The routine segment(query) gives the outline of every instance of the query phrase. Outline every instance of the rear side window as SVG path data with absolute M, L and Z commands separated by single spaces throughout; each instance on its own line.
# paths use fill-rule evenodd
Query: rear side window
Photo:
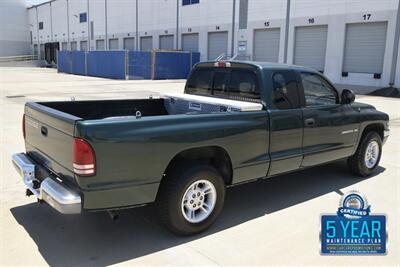
M 289 109 L 300 108 L 299 95 L 295 74 L 291 71 L 278 71 L 273 74 L 272 78 L 273 86 L 273 106 L 277 109 Z
M 186 89 L 186 93 L 190 94 L 210 96 L 233 99 L 233 100 L 259 102 L 260 100 L 260 95 L 256 73 L 252 71 L 244 69 L 218 68 L 199 68 L 192 73 L 187 83 Z

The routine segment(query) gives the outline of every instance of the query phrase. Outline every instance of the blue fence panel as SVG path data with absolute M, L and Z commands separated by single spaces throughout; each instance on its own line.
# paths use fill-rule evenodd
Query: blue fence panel
M 156 52 L 155 58 L 154 75 L 154 79 L 186 79 L 191 69 L 191 52 Z
M 57 58 L 58 59 L 57 64 L 58 72 L 67 73 L 71 73 L 72 66 L 71 65 L 71 52 L 69 51 L 58 51 Z
M 191 55 L 191 67 L 193 67 L 196 63 L 200 62 L 200 53 L 198 52 L 192 52 Z
M 87 55 L 87 75 L 90 76 L 109 78 L 116 79 L 125 79 L 125 51 L 90 51 Z
M 72 51 L 71 54 L 71 62 L 72 60 L 71 66 L 72 64 L 71 73 L 73 74 L 82 75 L 86 75 L 86 56 L 84 51 Z
M 152 53 L 147 51 L 129 51 L 128 54 L 128 73 L 129 79 L 151 79 L 152 77 L 151 73 L 152 67 L 151 69 L 152 59 Z

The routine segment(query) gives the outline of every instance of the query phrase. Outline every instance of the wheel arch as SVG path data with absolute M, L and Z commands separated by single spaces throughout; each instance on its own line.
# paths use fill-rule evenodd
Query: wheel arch
M 383 123 L 377 122 L 376 123 L 372 123 L 365 126 L 362 132 L 360 139 L 360 140 L 359 144 L 363 139 L 369 132 L 374 131 L 378 133 L 382 141 L 384 138 L 384 133 L 385 127 Z
M 203 147 L 189 148 L 178 153 L 171 159 L 165 170 L 161 181 L 167 178 L 169 172 L 176 168 L 180 166 L 193 164 L 191 163 L 195 162 L 204 163 L 212 165 L 222 176 L 226 185 L 230 185 L 232 182 L 233 172 L 231 159 L 227 151 L 223 148 L 219 146 L 205 146 Z

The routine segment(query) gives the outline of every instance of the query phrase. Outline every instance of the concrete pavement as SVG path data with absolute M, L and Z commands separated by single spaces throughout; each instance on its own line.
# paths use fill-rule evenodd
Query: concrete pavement
M 269 179 L 246 184 L 228 189 L 225 207 L 220 218 L 210 230 L 198 236 L 182 238 L 172 235 L 159 223 L 152 206 L 122 211 L 119 220 L 113 221 L 104 213 L 93 213 L 65 216 L 59 214 L 46 205 L 38 205 L 33 198 L 24 197 L 24 185 L 10 162 L 10 154 L 25 150 L 20 126 L 25 101 L 68 100 L 74 96 L 76 100 L 89 99 L 108 99 L 142 97 L 163 92 L 181 92 L 185 81 L 120 81 L 63 74 L 57 74 L 53 69 L 27 68 L 0 68 L 0 119 L 1 127 L 0 152 L 0 266 L 36 265 L 69 266 L 142 265 L 208 265 L 212 266 L 251 265 L 376 265 L 399 266 L 400 260 L 400 164 L 398 158 L 400 154 L 400 99 L 365 96 L 357 96 L 357 101 L 369 103 L 390 114 L 391 136 L 385 146 L 379 169 L 373 176 L 363 179 L 355 177 L 348 173 L 344 162 L 339 162 Z M 373 213 L 384 213 L 388 215 L 388 255 L 376 257 L 370 256 L 320 256 L 319 251 L 319 218 L 321 213 L 334 213 L 338 206 L 340 195 L 350 190 L 358 190 L 366 195 L 371 205 Z

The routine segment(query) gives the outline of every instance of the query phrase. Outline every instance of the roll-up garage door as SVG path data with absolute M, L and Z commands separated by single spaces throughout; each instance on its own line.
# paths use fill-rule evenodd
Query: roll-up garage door
M 228 46 L 228 32 L 210 32 L 212 33 L 208 33 L 208 58 L 209 60 L 213 60 L 215 59 L 222 54 L 227 54 Z
M 199 35 L 196 33 L 192 33 L 194 34 L 182 34 L 182 50 L 186 51 L 197 52 L 199 51 L 198 47 L 199 39 Z
M 71 44 L 71 51 L 76 51 L 77 49 L 77 41 L 72 41 Z
M 96 40 L 96 50 L 105 50 L 105 44 L 103 39 L 98 39 L 100 40 Z
M 174 47 L 174 36 L 172 35 L 160 35 L 159 38 L 159 48 L 162 49 L 173 49 Z
M 295 39 L 294 60 L 294 64 L 299 65 L 311 67 L 319 71 L 324 71 L 325 63 L 327 40 L 327 32 L 328 28 L 326 25 L 316 26 L 295 27 Z
M 80 41 L 80 51 L 88 51 L 88 42 L 86 41 Z
M 135 50 L 135 41 L 134 37 L 126 37 L 128 38 L 124 38 L 123 43 L 125 51 L 126 50 Z
M 344 57 L 343 68 L 343 72 L 358 73 L 382 73 L 386 41 L 387 27 L 387 22 L 373 22 L 369 23 L 346 24 L 346 33 Z
M 280 32 L 279 27 L 274 29 L 260 29 L 254 31 L 254 41 L 253 60 L 257 61 L 274 62 L 278 62 L 279 54 Z
M 141 37 L 140 40 L 140 50 L 143 51 L 151 51 L 152 49 L 152 38 L 151 36 L 147 36 L 145 37 Z
M 116 38 L 112 38 L 114 39 L 109 39 L 109 50 L 118 50 L 119 48 L 119 40 Z

